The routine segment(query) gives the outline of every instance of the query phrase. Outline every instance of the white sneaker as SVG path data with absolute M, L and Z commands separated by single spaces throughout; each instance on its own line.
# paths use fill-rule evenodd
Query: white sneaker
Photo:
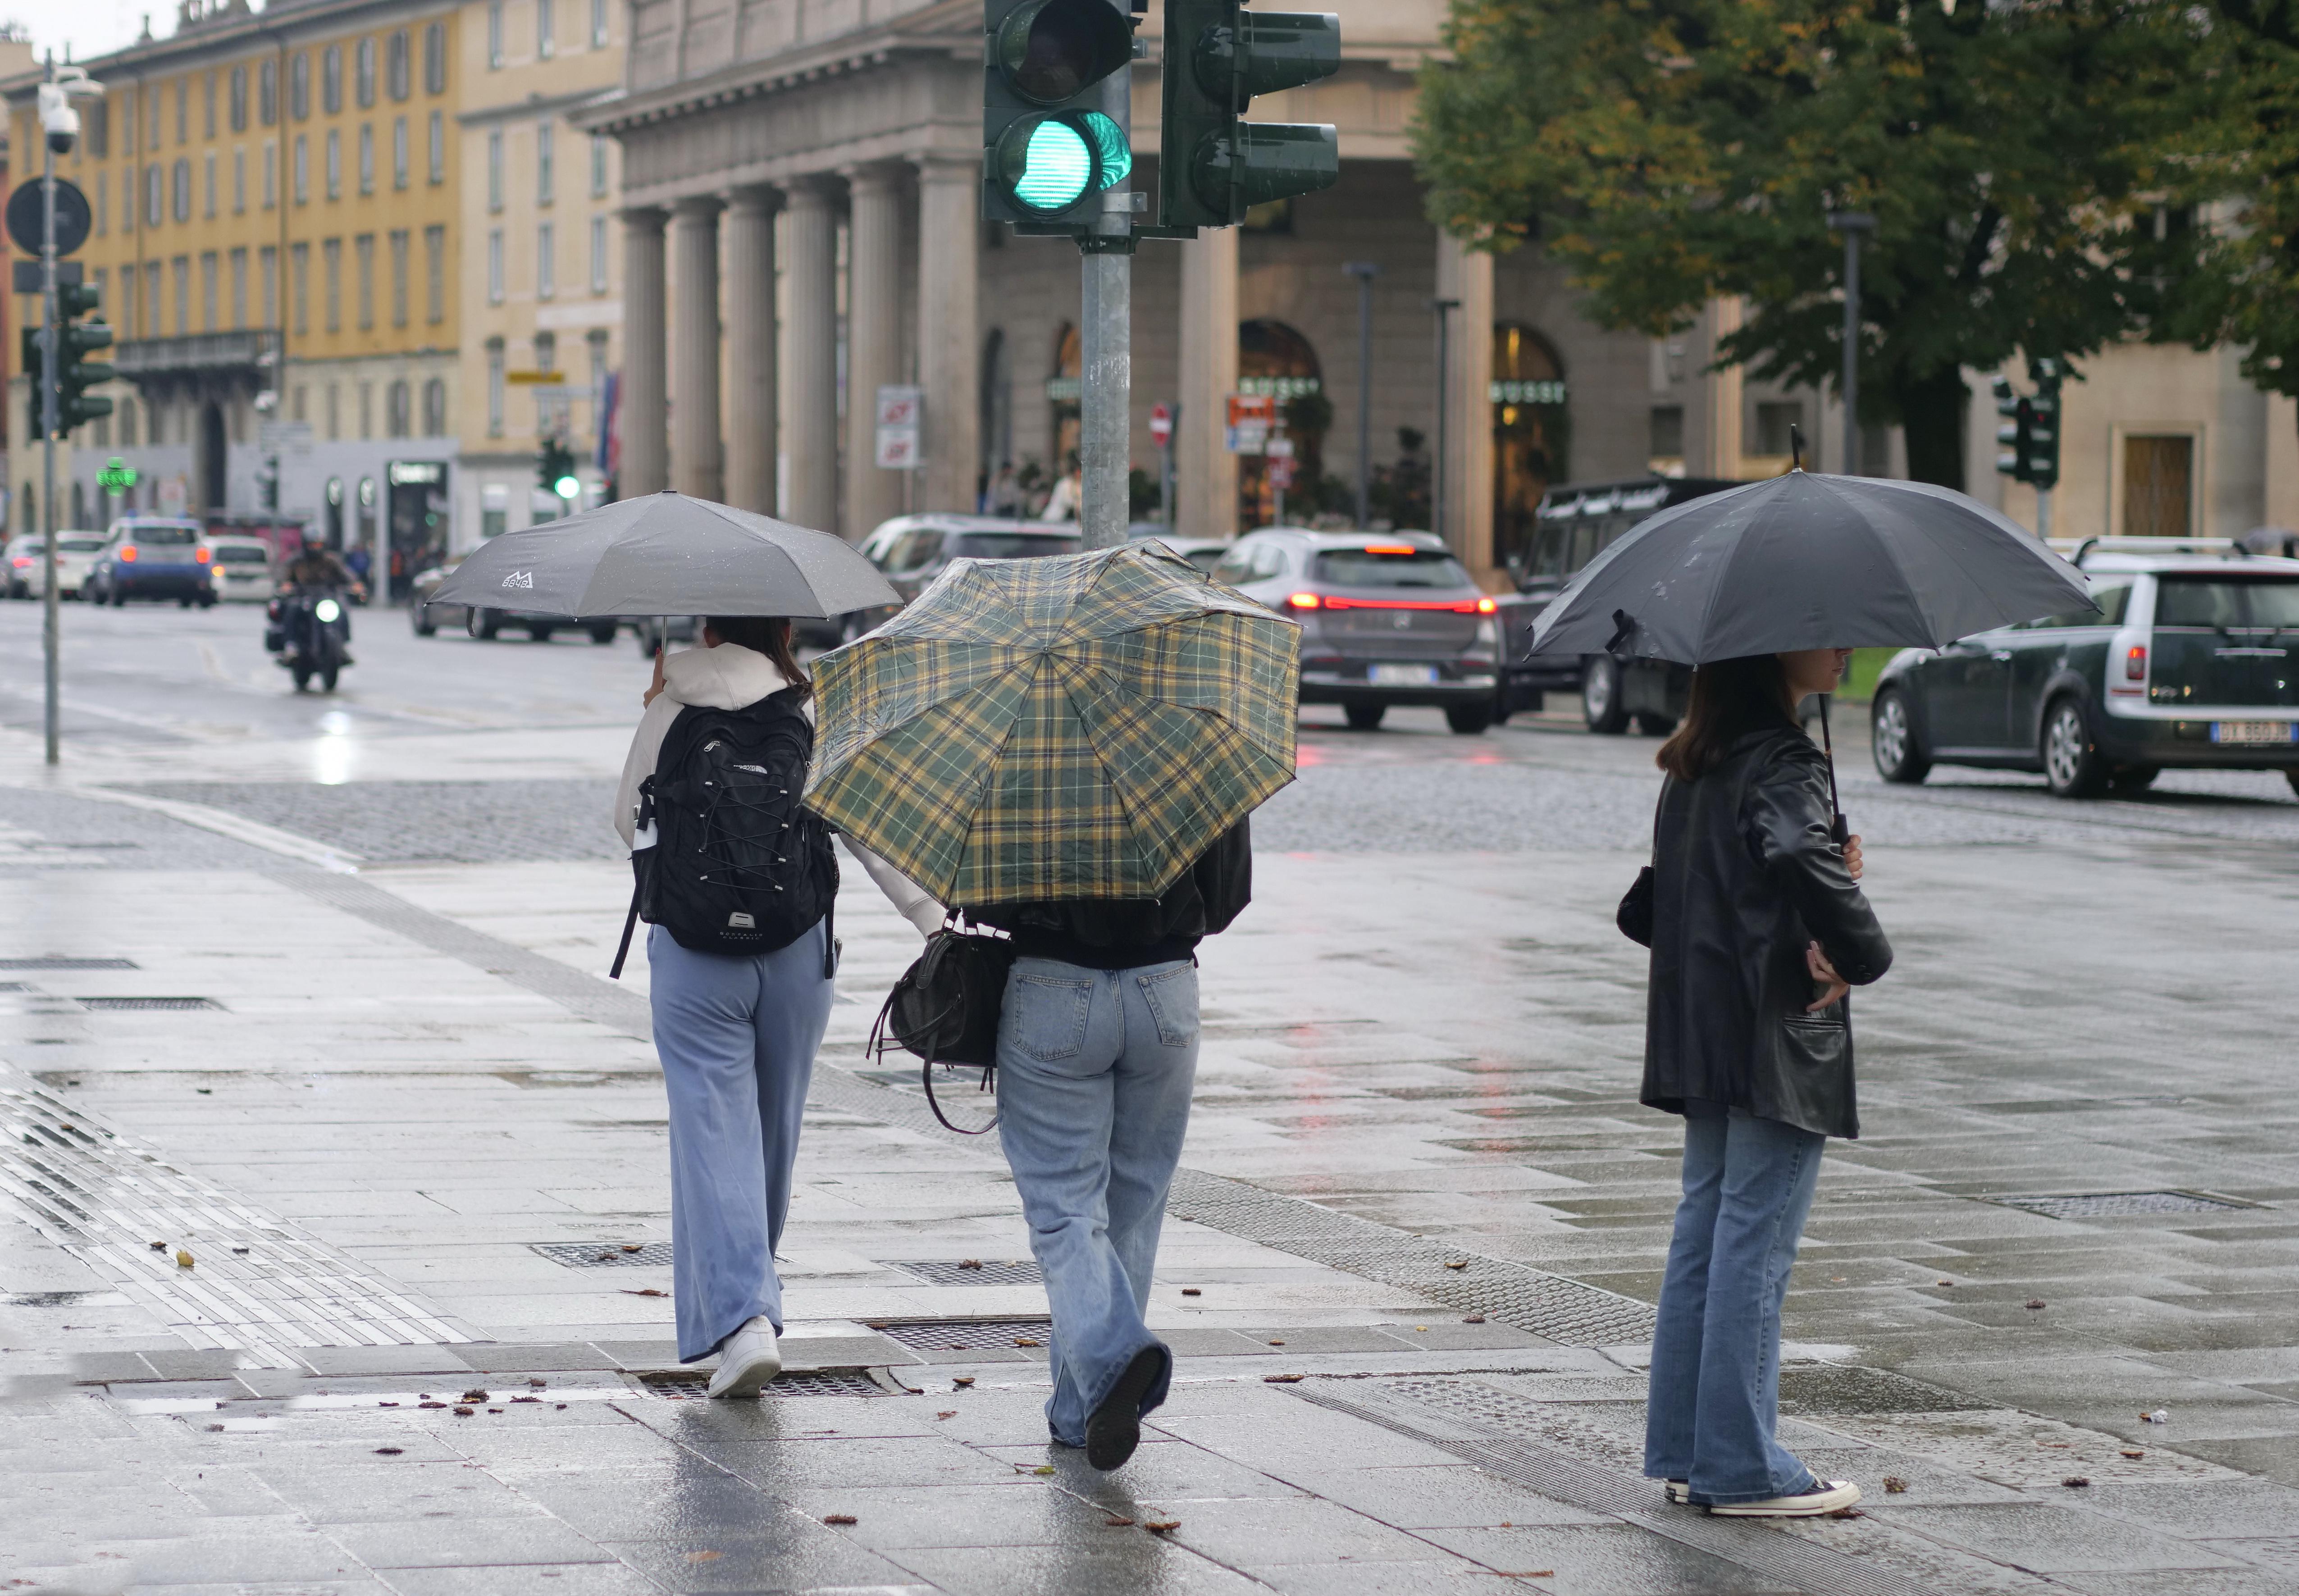
M 1820 1516 L 1851 1507 L 1862 1499 L 1861 1488 L 1853 1482 L 1818 1480 L 1812 1490 L 1798 1494 L 1733 1504 L 1712 1505 L 1708 1510 L 1714 1516 L 1777 1517 Z
M 782 1371 L 782 1363 L 776 1332 L 768 1318 L 759 1315 L 743 1325 L 723 1343 L 718 1366 L 708 1388 L 709 1397 L 754 1397 Z

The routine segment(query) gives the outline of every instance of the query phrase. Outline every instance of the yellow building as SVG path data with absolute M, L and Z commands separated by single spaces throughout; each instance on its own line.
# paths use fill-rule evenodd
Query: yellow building
M 460 7 L 402 0 L 278 0 L 260 14 L 228 1 L 179 8 L 175 33 L 81 63 L 106 94 L 82 102 L 83 137 L 57 167 L 90 201 L 94 231 L 77 258 L 103 295 L 101 313 L 116 332 L 114 416 L 78 432 L 57 493 L 71 493 L 71 523 L 98 526 L 122 507 L 212 513 L 266 509 L 261 474 L 276 460 L 279 511 L 302 516 L 338 547 L 387 551 L 408 571 L 449 538 L 457 403 Z M 14 149 L 39 152 L 33 76 L 2 82 Z M 23 381 L 11 349 L 10 429 L 18 482 L 37 478 L 37 456 L 26 454 Z M 96 473 L 115 457 L 137 473 L 133 487 L 107 497 Z M 19 298 L 20 324 L 39 320 L 38 300 Z
M 467 0 L 459 12 L 457 68 L 461 86 L 461 349 L 456 547 L 564 512 L 568 506 L 539 485 L 540 445 L 549 435 L 565 439 L 577 461 L 583 503 L 597 503 L 602 484 L 593 462 L 598 441 L 600 396 L 619 357 L 621 237 L 615 209 L 620 176 L 616 145 L 569 126 L 565 114 L 618 86 L 627 12 L 620 0 Z

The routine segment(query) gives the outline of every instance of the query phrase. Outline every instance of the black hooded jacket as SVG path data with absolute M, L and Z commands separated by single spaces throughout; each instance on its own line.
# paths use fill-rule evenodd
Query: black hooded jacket
M 1694 782 L 1664 781 L 1656 819 L 1646 1062 L 1640 1101 L 1681 1114 L 1688 1104 L 1722 1104 L 1817 1133 L 1850 1138 L 1859 1134 L 1847 1002 L 1807 1014 L 1817 992 L 1805 959 L 1807 943 L 1815 939 L 1846 982 L 1865 985 L 1886 973 L 1893 955 L 1878 921 L 1833 844 L 1825 756 L 1784 716 L 1743 731 L 1715 767 Z
M 1249 821 L 1241 820 L 1222 835 L 1158 900 L 1069 900 L 991 904 L 967 908 L 968 918 L 1011 932 L 1018 956 L 1052 959 L 1090 968 L 1126 968 L 1191 959 L 1198 941 L 1225 929 L 1251 900 L 1252 855 Z

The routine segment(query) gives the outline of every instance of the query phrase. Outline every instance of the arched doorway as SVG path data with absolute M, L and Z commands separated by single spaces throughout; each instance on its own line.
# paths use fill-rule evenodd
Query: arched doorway
M 1564 373 L 1552 345 L 1528 326 L 1505 322 L 1494 327 L 1491 388 L 1494 559 L 1520 578 L 1531 547 L 1540 501 L 1550 484 L 1565 479 L 1568 472 L 1569 417 Z
M 1307 522 L 1315 511 L 1315 492 L 1322 477 L 1322 442 L 1332 419 L 1332 406 L 1322 392 L 1321 369 L 1313 345 L 1298 329 L 1272 319 L 1242 321 L 1239 330 L 1239 393 L 1272 397 L 1275 403 L 1278 429 L 1293 445 L 1291 486 L 1285 489 L 1285 518 L 1290 521 Z M 1248 529 L 1272 524 L 1279 519 L 1279 491 L 1270 470 L 1272 457 L 1266 454 L 1239 454 L 1240 528 Z
M 196 445 L 197 498 L 202 509 L 219 511 L 227 506 L 227 438 L 225 420 L 220 403 L 212 400 L 199 405 Z

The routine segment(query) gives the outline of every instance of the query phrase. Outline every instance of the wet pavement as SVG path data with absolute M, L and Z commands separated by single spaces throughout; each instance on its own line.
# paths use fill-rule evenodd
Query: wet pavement
M 916 937 L 853 876 L 838 915 L 849 953 L 810 1106 L 786 1253 L 793 1373 L 759 1403 L 709 1404 L 670 1348 L 663 1106 L 646 1036 L 643 968 L 604 981 L 628 889 L 602 813 L 645 669 L 630 646 L 411 638 L 400 615 L 365 615 L 342 695 L 298 698 L 262 661 L 254 611 L 66 611 L 71 759 L 60 783 L 37 766 L 34 606 L 0 608 L 0 1590 L 195 1592 L 972 1591 L 2287 1592 L 2299 1582 L 2299 1259 L 2287 1015 L 2299 802 L 2278 777 L 2169 776 L 2146 797 L 2067 805 L 2026 777 L 1945 772 L 1922 789 L 1884 789 L 1847 734 L 1846 795 L 1901 963 L 1859 1006 L 1865 1137 L 1832 1144 L 1788 1309 L 1787 1432 L 1816 1469 L 1863 1484 L 1860 1516 L 1776 1526 L 1669 1509 L 1637 1474 L 1642 1354 L 1676 1175 L 1674 1123 L 1635 1105 L 1642 965 L 1609 920 L 1649 835 L 1652 741 L 1592 739 L 1550 718 L 1463 739 L 1418 712 L 1361 736 L 1310 714 L 1301 778 L 1257 821 L 1257 904 L 1205 950 L 1202 1083 L 1151 1311 L 1181 1358 L 1175 1392 L 1127 1468 L 1102 1477 L 1044 1441 L 1042 1295 L 997 1150 L 934 1127 L 909 1068 L 863 1056 L 867 1023 Z

